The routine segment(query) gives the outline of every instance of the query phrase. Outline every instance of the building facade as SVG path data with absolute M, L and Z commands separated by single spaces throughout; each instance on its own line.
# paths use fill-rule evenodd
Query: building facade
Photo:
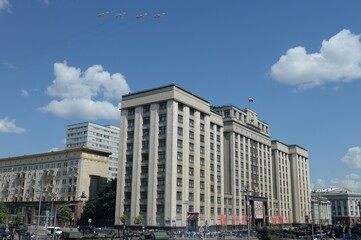
M 108 180 L 113 179 L 117 177 L 118 165 L 119 134 L 120 128 L 112 125 L 105 125 L 105 126 L 89 122 L 85 122 L 83 123 L 73 124 L 67 126 L 66 148 L 72 148 L 83 147 L 92 148 L 112 153 L 110 154 L 108 165 Z
M 226 174 L 224 180 L 225 194 L 229 195 L 228 202 L 230 201 L 232 206 L 226 214 L 227 221 L 227 225 L 242 225 L 247 224 L 247 202 L 246 198 L 249 197 L 250 208 L 249 209 L 249 215 L 253 216 L 252 221 L 253 226 L 260 224 L 264 225 L 270 221 L 272 214 L 273 196 L 271 152 L 271 143 L 268 124 L 259 119 L 256 113 L 250 109 L 241 110 L 233 106 L 212 107 L 212 109 L 222 115 L 224 129 L 223 133 L 224 143 L 224 170 Z M 246 197 L 245 192 L 246 188 L 250 191 Z M 225 195 L 226 200 L 228 195 Z
M 53 218 L 55 210 L 62 206 L 70 204 L 74 214 L 74 219 L 79 218 L 82 210 L 83 203 L 93 192 L 97 192 L 101 183 L 106 184 L 108 160 L 110 153 L 92 149 L 84 148 L 66 149 L 68 150 L 5 158 L 0 159 L 0 198 L 8 208 L 11 214 L 15 216 L 19 213 L 23 214 L 25 224 L 37 224 L 38 217 L 40 220 L 40 225 L 51 225 L 55 223 Z M 39 215 L 39 207 L 41 211 Z
M 346 188 L 342 187 L 342 188 L 317 189 L 313 195 L 316 197 L 319 196 L 326 199 L 331 203 L 330 206 L 331 210 L 329 216 L 330 214 L 331 219 L 326 220 L 334 224 L 350 226 L 350 225 L 361 224 L 361 193 L 354 192 Z M 321 221 L 324 222 L 324 215 L 321 214 Z
M 274 177 L 274 204 L 272 208 L 274 211 L 275 218 L 273 219 L 273 223 L 281 222 L 296 223 L 306 223 L 310 220 L 311 207 L 309 166 L 308 151 L 296 145 L 288 145 L 276 140 L 272 140 L 272 158 Z
M 143 216 L 144 224 L 148 226 L 187 226 L 188 230 L 196 230 L 197 222 L 203 220 L 211 225 L 216 225 L 220 215 L 224 213 L 223 202 L 224 189 L 223 179 L 224 175 L 223 152 L 223 134 L 222 117 L 211 110 L 208 102 L 174 85 L 159 88 L 137 93 L 125 95 L 122 100 L 119 163 L 119 172 L 117 188 L 116 211 L 115 223 L 119 225 L 119 217 L 126 214 L 131 224 L 137 216 Z
M 310 193 L 308 151 L 296 145 L 286 145 L 279 142 L 272 143 L 269 125 L 260 119 L 257 113 L 248 108 L 242 110 L 234 106 L 211 106 L 209 102 L 171 83 L 166 86 L 126 95 L 122 99 L 119 157 L 115 225 L 120 224 L 120 216 L 127 215 L 130 225 L 137 216 L 143 216 L 143 225 L 166 227 L 184 227 L 188 230 L 197 230 L 197 224 L 209 226 L 230 226 L 237 228 L 246 225 L 249 218 L 251 226 L 273 224 L 305 223 L 307 214 L 310 209 Z

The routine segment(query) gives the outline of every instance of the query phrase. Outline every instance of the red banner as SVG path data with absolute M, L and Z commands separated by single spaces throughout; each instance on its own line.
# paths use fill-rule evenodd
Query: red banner
M 278 216 L 278 222 L 279 224 L 283 224 L 283 216 L 279 215 L 281 216 Z
M 276 216 L 272 216 L 272 224 L 276 224 L 277 223 Z

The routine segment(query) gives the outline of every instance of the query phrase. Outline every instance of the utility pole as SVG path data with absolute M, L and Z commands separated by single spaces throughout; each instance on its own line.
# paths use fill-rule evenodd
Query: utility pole
M 247 228 L 247 239 L 250 240 L 250 207 L 249 194 L 253 191 L 249 189 L 249 186 L 246 186 L 248 187 L 244 187 L 246 188 L 240 191 L 243 193 L 244 193 L 246 202 L 246 212 Z
M 41 203 L 44 190 L 45 189 L 41 189 L 41 190 L 36 191 L 40 193 L 39 200 L 39 204 L 38 215 L 36 229 L 36 238 L 34 239 L 38 240 L 38 232 L 40 223 L 41 209 Z

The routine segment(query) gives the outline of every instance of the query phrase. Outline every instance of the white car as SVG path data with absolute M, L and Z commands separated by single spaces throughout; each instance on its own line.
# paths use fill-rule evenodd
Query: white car
M 62 233 L 62 229 L 59 227 L 48 226 L 46 230 L 46 234 L 49 235 L 53 235 L 55 233 L 57 235 L 61 235 Z

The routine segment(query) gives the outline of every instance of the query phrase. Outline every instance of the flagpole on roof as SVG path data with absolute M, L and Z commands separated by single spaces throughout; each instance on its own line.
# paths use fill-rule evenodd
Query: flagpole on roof
M 248 108 L 250 108 L 250 104 L 254 102 L 254 99 L 253 98 L 249 98 L 248 101 Z

